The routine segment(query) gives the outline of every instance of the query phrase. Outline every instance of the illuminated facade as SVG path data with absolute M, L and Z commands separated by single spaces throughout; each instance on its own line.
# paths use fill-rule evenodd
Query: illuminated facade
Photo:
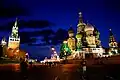
M 70 27 L 70 29 L 68 31 L 69 38 L 67 40 L 68 46 L 71 50 L 72 51 L 76 49 L 76 42 L 74 41 L 76 41 L 74 37 L 74 31 L 72 27 Z
M 67 40 L 68 47 L 70 48 L 71 52 L 71 57 L 72 55 L 74 59 L 74 57 L 80 58 L 80 57 L 82 53 L 91 54 L 91 53 L 95 55 L 96 56 L 102 56 L 102 52 L 103 53 L 105 52 L 101 45 L 101 42 L 99 37 L 100 35 L 99 31 L 92 25 L 89 23 L 85 24 L 87 23 L 84 23 L 81 11 L 79 14 L 79 22 L 77 26 L 77 32 L 75 37 L 74 38 L 75 33 L 74 35 L 74 31 L 70 26 L 70 29 L 68 31 L 69 38 Z

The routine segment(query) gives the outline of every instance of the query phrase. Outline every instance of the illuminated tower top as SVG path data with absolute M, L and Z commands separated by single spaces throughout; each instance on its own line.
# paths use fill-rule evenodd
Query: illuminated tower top
M 7 44 L 6 39 L 4 36 L 1 42 L 2 47 L 3 46 Z
M 74 29 L 73 29 L 71 24 L 69 30 L 68 28 L 68 33 L 69 37 L 73 37 L 74 35 Z
M 111 29 L 109 29 L 110 34 L 109 41 L 109 47 L 117 47 L 117 43 L 115 39 Z
M 14 38 L 18 38 L 19 37 L 18 34 L 18 26 L 17 17 L 16 20 L 12 29 L 11 37 Z
M 111 29 L 109 29 L 110 33 L 109 43 L 110 42 L 116 42 L 116 41 L 113 34 Z
M 80 11 L 79 14 L 79 22 L 77 26 L 78 28 L 77 29 L 77 33 L 83 32 L 83 30 L 85 26 L 86 25 L 83 21 L 82 13 Z
M 82 12 L 79 12 L 79 23 L 83 23 Z
M 79 22 L 77 26 L 84 25 L 86 24 L 84 23 L 83 20 L 82 12 L 79 12 Z
M 19 48 L 20 42 L 20 37 L 18 35 L 18 26 L 17 17 L 16 20 L 12 29 L 12 32 L 10 36 L 9 37 L 8 48 L 14 49 Z

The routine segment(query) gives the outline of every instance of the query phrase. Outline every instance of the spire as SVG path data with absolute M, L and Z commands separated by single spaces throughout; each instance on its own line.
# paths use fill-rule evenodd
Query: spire
M 79 12 L 79 23 L 83 23 L 83 21 L 82 12 Z
M 115 42 L 116 41 L 113 34 L 111 29 L 109 29 L 109 33 L 110 37 L 109 40 L 110 38 L 109 42 Z
M 18 19 L 16 17 L 16 20 L 12 29 L 12 33 L 11 36 L 17 38 L 18 36 L 18 24 L 17 26 L 18 22 Z
M 17 23 L 18 19 L 16 17 L 16 20 L 14 26 L 15 27 L 17 27 Z
M 110 29 L 109 28 L 110 34 L 110 36 L 113 36 L 112 30 Z

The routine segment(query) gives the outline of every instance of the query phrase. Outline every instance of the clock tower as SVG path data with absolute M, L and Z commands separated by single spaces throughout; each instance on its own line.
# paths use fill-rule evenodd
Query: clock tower
M 15 49 L 19 49 L 20 42 L 20 38 L 18 34 L 18 28 L 17 21 L 17 17 L 16 20 L 12 29 L 12 32 L 10 36 L 9 35 L 8 48 L 10 48 L 14 50 Z

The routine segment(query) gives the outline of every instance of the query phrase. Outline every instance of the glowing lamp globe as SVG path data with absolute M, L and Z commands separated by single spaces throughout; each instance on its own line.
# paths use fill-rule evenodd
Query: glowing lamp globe
M 55 54 L 58 52 L 54 51 Z
M 19 52 L 19 50 L 15 51 L 18 52 Z
M 56 49 L 52 48 L 50 49 L 54 50 Z
M 28 53 L 24 54 L 27 55 L 28 55 Z

